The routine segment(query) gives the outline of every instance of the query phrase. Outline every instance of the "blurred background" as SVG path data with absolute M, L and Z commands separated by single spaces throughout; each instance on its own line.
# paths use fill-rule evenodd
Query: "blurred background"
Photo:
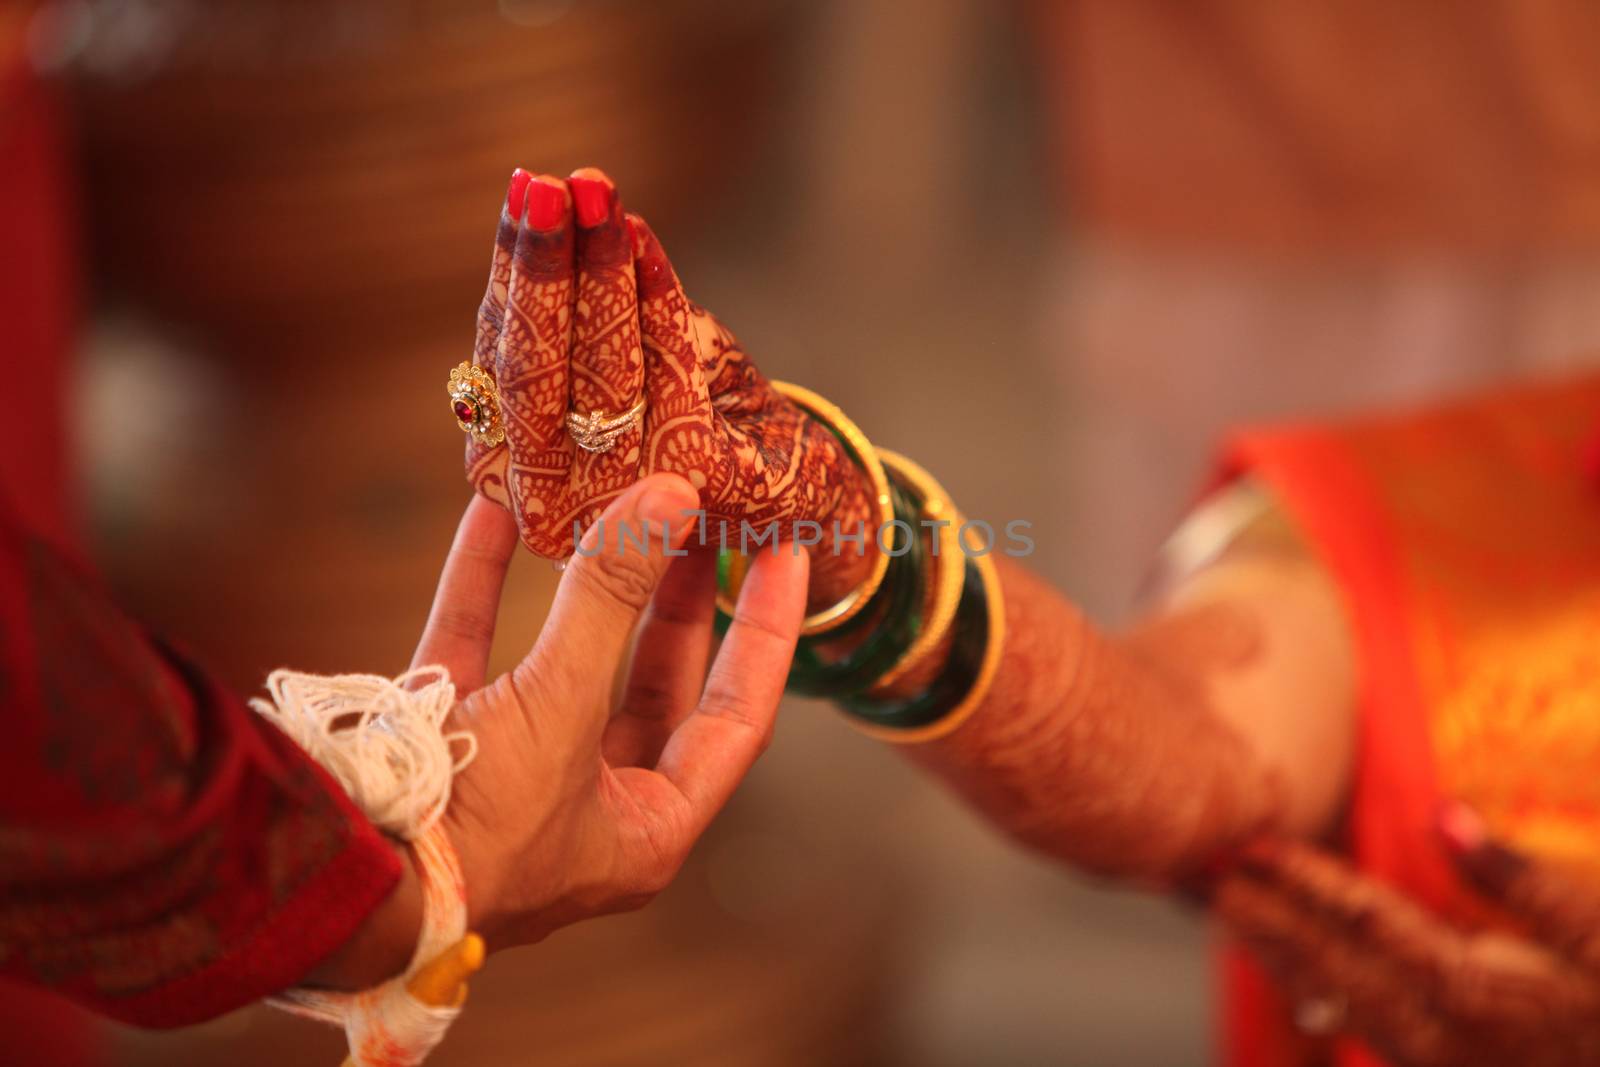
M 663 238 L 692 294 L 732 326 L 769 374 L 806 383 L 839 402 L 869 434 L 933 469 L 973 516 L 1033 522 L 1037 567 L 1110 624 L 1124 617 L 1145 564 L 1200 482 L 1219 434 L 1242 421 L 1323 416 L 1591 362 L 1600 330 L 1600 10 L 1579 0 L 1304 4 L 1161 0 L 498 0 L 80 0 L 0 6 L 6 168 L 36 174 L 37 211 L 68 228 L 0 228 L 12 276 L 55 271 L 76 311 L 60 369 L 14 348 L 9 366 L 71 376 L 69 484 L 102 565 L 126 601 L 251 693 L 272 666 L 393 673 L 405 667 L 466 491 L 443 378 L 467 352 L 508 173 L 602 166 Z M 888 749 L 855 734 L 824 706 L 790 702 L 775 745 L 671 890 L 643 913 L 590 923 L 492 960 L 437 1064 L 1065 1064 L 1182 1067 L 1210 1060 L 1212 1006 L 1205 929 L 1175 905 L 1096 888 L 997 839 Z M 260 1009 L 173 1034 L 106 1031 L 117 1065 L 337 1063 L 341 1037 Z M 498 662 L 509 665 L 538 630 L 557 577 L 548 563 L 520 557 L 502 615 Z M 11 438 L 3 462 L 57 463 Z

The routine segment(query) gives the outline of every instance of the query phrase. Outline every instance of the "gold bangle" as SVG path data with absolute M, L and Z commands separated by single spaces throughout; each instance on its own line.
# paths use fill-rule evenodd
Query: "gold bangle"
M 944 641 L 955 618 L 965 579 L 965 556 L 956 540 L 958 533 L 952 533 L 949 543 L 931 557 L 934 561 L 931 578 L 934 583 L 935 599 L 917 636 L 898 659 L 872 685 L 871 692 L 887 691 L 914 669 Z M 964 520 L 941 485 L 923 468 L 905 456 L 887 449 L 878 451 L 880 462 L 901 482 L 921 498 L 921 517 L 934 522 L 944 521 L 958 532 Z M 934 525 L 934 540 L 938 546 L 939 527 Z
M 807 616 L 802 622 L 801 637 L 812 637 L 828 632 L 842 625 L 866 607 L 881 584 L 888 567 L 888 556 L 877 543 L 878 533 L 895 519 L 887 480 L 877 451 L 859 427 L 837 406 L 809 389 L 787 382 L 771 381 L 772 388 L 833 433 L 844 445 L 866 477 L 879 513 L 879 528 L 870 533 L 876 554 L 872 568 L 865 580 L 836 603 Z M 730 553 L 728 591 L 717 590 L 717 608 L 731 617 L 746 566 L 741 554 Z
M 1003 655 L 1006 633 L 1004 600 L 999 577 L 991 556 L 985 555 L 973 559 L 985 587 L 988 634 L 984 655 L 974 682 L 959 704 L 937 720 L 922 727 L 900 729 L 868 723 L 853 717 L 847 719 L 853 728 L 870 737 L 889 743 L 906 745 L 926 743 L 949 735 L 965 723 L 988 696 Z

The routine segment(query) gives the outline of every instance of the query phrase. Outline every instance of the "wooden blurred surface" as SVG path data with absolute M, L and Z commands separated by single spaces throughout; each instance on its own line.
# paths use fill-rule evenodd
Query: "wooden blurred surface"
M 601 162 L 657 221 L 715 194 L 747 155 L 771 100 L 787 0 L 765 0 L 732 6 L 707 0 L 664 0 L 548 5 L 553 14 L 530 26 L 502 16 L 517 5 L 436 0 L 330 5 L 230 0 L 245 26 L 262 24 L 261 41 L 232 62 L 197 28 L 152 75 L 106 80 L 84 78 L 79 91 L 97 268 L 109 282 L 164 313 L 227 337 L 232 351 L 270 349 L 261 335 L 325 338 L 333 328 L 394 331 L 476 299 L 497 203 L 513 165 L 561 174 Z M 367 13 L 342 46 L 319 47 L 319 37 L 342 27 L 341 9 Z

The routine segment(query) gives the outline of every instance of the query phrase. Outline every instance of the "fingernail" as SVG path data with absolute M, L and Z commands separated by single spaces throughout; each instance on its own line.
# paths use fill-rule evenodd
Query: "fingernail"
M 549 179 L 533 179 L 527 186 L 527 223 L 530 228 L 541 231 L 549 231 L 557 228 L 567 213 L 567 192 L 561 184 Z
M 1461 802 L 1451 801 L 1442 804 L 1436 817 L 1437 830 L 1458 867 L 1470 880 L 1492 895 L 1503 893 L 1528 867 L 1528 860 L 1518 852 L 1492 839 L 1483 819 L 1469 806 Z
M 522 215 L 527 187 L 532 175 L 520 168 L 514 170 L 509 183 L 506 200 L 506 210 L 512 219 L 520 219 Z
M 580 172 L 569 178 L 568 183 L 572 191 L 578 222 L 582 227 L 595 227 L 610 216 L 614 190 L 609 182 Z
M 1447 846 L 1458 855 L 1472 852 L 1482 847 L 1489 835 L 1481 818 L 1469 805 L 1456 801 L 1447 801 L 1440 805 L 1435 820 L 1437 831 Z

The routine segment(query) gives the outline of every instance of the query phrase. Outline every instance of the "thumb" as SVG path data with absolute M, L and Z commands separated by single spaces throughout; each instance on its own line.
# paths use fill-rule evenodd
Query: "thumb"
M 642 479 L 614 500 L 582 537 L 562 579 L 541 637 L 517 673 L 536 673 L 539 685 L 557 706 L 576 704 L 572 711 L 603 726 L 608 713 L 613 679 L 628 652 L 632 630 L 693 525 L 690 512 L 699 506 L 698 494 L 684 478 L 664 472 Z

